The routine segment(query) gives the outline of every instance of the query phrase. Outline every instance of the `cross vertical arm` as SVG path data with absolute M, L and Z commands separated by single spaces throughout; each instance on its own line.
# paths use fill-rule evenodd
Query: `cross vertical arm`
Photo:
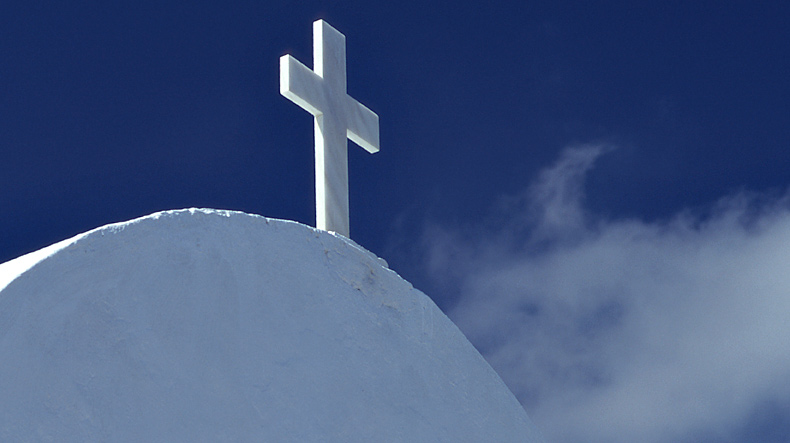
M 346 82 L 346 51 L 345 36 L 341 33 L 322 20 L 316 20 L 313 24 L 313 67 L 316 74 L 322 78 L 327 84 L 328 90 L 338 97 L 346 94 L 347 83 Z

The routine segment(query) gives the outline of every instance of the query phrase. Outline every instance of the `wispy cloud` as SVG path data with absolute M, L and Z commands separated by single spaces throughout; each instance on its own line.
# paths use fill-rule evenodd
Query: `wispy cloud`
M 505 380 L 549 439 L 558 442 L 657 442 L 695 440 L 704 435 L 729 441 L 728 434 L 739 430 L 762 402 L 790 396 L 790 210 L 787 198 L 767 198 L 743 193 L 723 199 L 703 213 L 684 212 L 664 221 L 650 223 L 636 219 L 611 220 L 591 215 L 583 206 L 585 175 L 607 147 L 587 146 L 568 149 L 555 166 L 543 172 L 525 194 L 500 201 L 496 225 L 462 231 L 433 226 L 424 233 L 428 271 L 458 291 L 457 299 L 448 313 Z

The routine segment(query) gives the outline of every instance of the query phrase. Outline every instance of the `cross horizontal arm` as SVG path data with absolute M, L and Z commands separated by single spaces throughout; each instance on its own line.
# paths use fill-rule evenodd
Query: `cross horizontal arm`
M 310 69 L 290 55 L 284 55 L 280 57 L 280 93 L 316 117 L 323 113 L 322 109 L 327 109 L 324 99 L 324 94 L 322 90 L 323 79 Z
M 379 122 L 378 115 L 348 95 L 346 112 L 347 122 L 347 134 L 348 138 L 369 152 L 374 153 L 379 151 Z

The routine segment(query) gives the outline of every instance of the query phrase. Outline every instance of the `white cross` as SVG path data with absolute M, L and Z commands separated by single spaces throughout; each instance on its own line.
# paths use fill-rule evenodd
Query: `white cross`
M 349 218 L 347 137 L 372 154 L 379 150 L 379 135 L 378 116 L 347 94 L 345 36 L 322 20 L 313 22 L 313 71 L 288 54 L 280 58 L 280 93 L 312 114 L 314 118 L 315 141 L 316 201 L 316 228 L 332 231 L 349 237 Z

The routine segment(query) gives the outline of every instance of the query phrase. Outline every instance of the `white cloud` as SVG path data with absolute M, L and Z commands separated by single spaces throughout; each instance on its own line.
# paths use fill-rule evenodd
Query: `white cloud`
M 584 176 L 607 147 L 587 146 L 567 150 L 556 166 L 543 172 L 523 196 L 503 200 L 499 207 L 503 223 L 475 234 L 433 227 L 425 232 L 429 272 L 459 289 L 458 300 L 448 314 L 495 367 L 551 442 L 657 442 L 694 440 L 694 434 L 718 435 L 723 439 L 743 425 L 760 402 L 790 396 L 790 212 L 787 197 L 773 200 L 742 194 L 721 200 L 706 214 L 683 213 L 662 222 L 598 219 L 582 207 Z

